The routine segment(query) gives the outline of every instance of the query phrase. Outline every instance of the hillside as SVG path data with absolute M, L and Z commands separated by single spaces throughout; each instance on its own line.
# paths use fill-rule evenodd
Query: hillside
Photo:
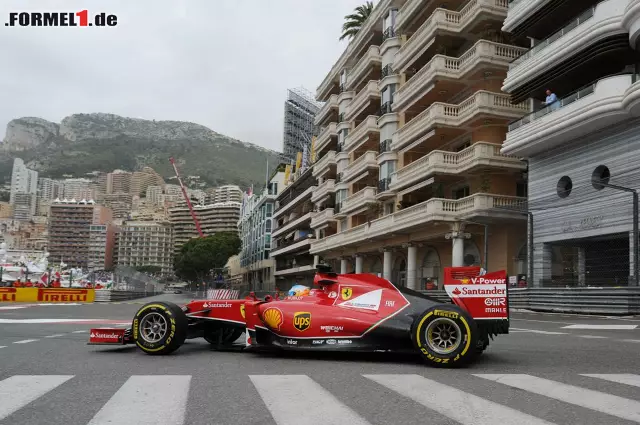
M 174 173 L 168 160 L 172 156 L 177 160 L 182 175 L 196 175 L 209 185 L 236 184 L 246 188 L 252 184 L 262 185 L 265 179 L 267 158 L 272 171 L 278 163 L 277 153 L 252 144 L 239 141 L 215 132 L 204 126 L 189 122 L 144 120 L 124 117 L 111 114 L 94 113 L 90 114 L 75 114 L 64 118 L 60 124 L 33 117 L 26 117 L 12 120 L 8 125 L 0 154 L 0 182 L 10 179 L 13 157 L 20 157 L 32 168 L 40 172 L 43 177 L 58 178 L 65 174 L 72 174 L 77 178 L 93 171 L 134 170 L 150 165 L 165 178 L 173 177 Z

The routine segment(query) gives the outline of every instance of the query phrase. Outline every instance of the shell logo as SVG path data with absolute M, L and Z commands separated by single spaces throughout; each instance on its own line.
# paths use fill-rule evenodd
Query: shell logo
M 246 318 L 245 309 L 245 304 L 241 304 L 240 307 L 240 311 L 243 318 L 244 319 Z
M 274 307 L 272 307 L 265 310 L 263 314 L 263 319 L 266 325 L 275 330 L 280 330 L 280 326 L 282 325 L 283 321 L 283 315 L 281 311 Z
M 461 284 L 469 284 L 470 280 L 471 279 L 464 277 L 466 278 L 463 278 L 460 280 Z

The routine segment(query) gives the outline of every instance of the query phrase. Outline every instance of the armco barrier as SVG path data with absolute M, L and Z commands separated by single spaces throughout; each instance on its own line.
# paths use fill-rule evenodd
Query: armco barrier
M 78 303 L 92 303 L 95 299 L 95 289 L 67 288 L 20 288 L 2 287 L 0 290 L 0 302 L 14 302 L 18 303 L 22 302 L 35 303 L 33 302 L 44 303 L 67 303 L 71 302 Z
M 634 287 L 621 287 L 617 288 L 543 288 L 509 289 L 510 307 L 532 310 L 532 311 L 590 314 L 615 315 L 631 315 L 640 314 L 640 288 Z
M 114 302 L 131 300 L 146 297 L 153 294 L 145 294 L 144 292 L 128 291 L 97 290 L 95 293 L 95 302 Z

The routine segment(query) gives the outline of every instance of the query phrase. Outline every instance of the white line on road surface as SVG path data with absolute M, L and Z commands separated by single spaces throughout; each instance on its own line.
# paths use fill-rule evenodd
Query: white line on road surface
M 89 331 L 87 330 L 80 330 L 76 331 L 71 332 L 75 334 L 80 333 L 86 333 Z
M 105 321 L 102 319 L 66 319 L 61 318 L 57 319 L 0 319 L 0 324 L 34 324 L 55 323 L 78 322 L 98 322 Z
M 0 382 L 0 420 L 4 419 L 23 407 L 71 379 L 74 375 L 52 375 L 40 376 L 36 375 L 26 376 L 21 376 L 17 375 L 6 379 Z
M 640 375 L 630 374 L 580 374 L 583 376 L 599 379 L 606 380 L 612 382 L 624 384 L 637 387 L 640 387 Z
M 588 335 L 574 335 L 581 338 L 590 339 L 607 339 L 609 338 L 604 336 Z
M 496 423 L 526 425 L 550 425 L 551 423 L 544 420 L 460 390 L 428 379 L 418 375 L 362 375 L 422 405 L 464 425 L 495 425 Z
M 329 392 L 306 375 L 250 375 L 249 377 L 276 423 L 280 425 L 340 425 L 344 424 L 355 425 L 370 425 L 370 423 L 341 402 Z M 292 400 L 299 396 L 304 393 L 314 403 L 307 403 L 304 409 L 300 409 Z
M 572 324 L 574 325 L 564 326 L 563 329 L 572 329 L 595 330 L 632 330 L 636 329 L 639 325 L 623 325 L 619 324 L 615 325 L 603 325 L 581 324 Z
M 8 346 L 0 346 L 0 348 L 5 348 Z
M 497 382 L 508 386 L 537 394 L 557 400 L 628 420 L 640 422 L 640 402 L 597 391 L 581 388 L 555 381 L 539 378 L 525 374 L 473 374 L 474 376 Z
M 24 344 L 32 342 L 38 341 L 38 339 L 28 339 L 24 340 L 18 341 L 13 342 L 13 344 Z
M 627 342 L 636 343 L 640 343 L 640 340 L 630 339 L 624 339 L 620 341 Z
M 43 337 L 46 338 L 55 338 L 60 337 L 65 335 L 63 334 L 53 334 L 55 335 L 50 335 Z
M 546 331 L 529 329 L 515 328 L 511 328 L 508 330 L 514 330 L 522 332 L 528 332 L 541 334 L 556 335 L 564 335 L 568 334 L 564 332 Z
M 133 424 L 148 425 L 160 423 L 164 425 L 183 425 L 185 418 L 187 399 L 191 381 L 191 375 L 163 375 L 161 376 L 131 376 L 124 384 L 109 400 L 87 425 L 126 424 Z
M 13 310 L 26 308 L 26 306 L 2 306 L 1 305 L 0 310 Z

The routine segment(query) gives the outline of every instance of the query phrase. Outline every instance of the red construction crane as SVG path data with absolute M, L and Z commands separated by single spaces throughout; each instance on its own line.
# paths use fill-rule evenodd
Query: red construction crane
M 195 213 L 187 192 L 185 187 L 180 177 L 175 161 L 173 157 L 169 159 L 174 169 L 177 178 L 181 188 L 183 195 L 191 214 L 200 237 L 206 237 L 203 233 L 198 219 Z

